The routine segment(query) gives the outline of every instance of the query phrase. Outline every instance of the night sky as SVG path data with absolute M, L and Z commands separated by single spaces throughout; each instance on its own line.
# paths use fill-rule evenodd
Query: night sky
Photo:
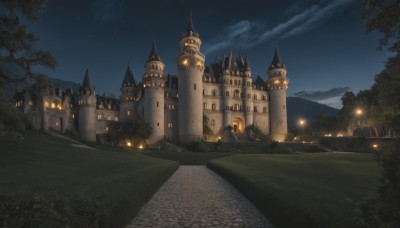
M 284 0 L 279 1 L 241 0 L 224 1 L 226 0 L 178 1 L 169 0 L 151 1 L 111 0 L 49 0 L 47 9 L 38 22 L 30 23 L 28 27 L 42 39 L 37 47 L 51 51 L 60 64 L 56 70 L 38 69 L 52 77 L 81 83 L 87 67 L 97 92 L 119 96 L 119 90 L 127 65 L 131 66 L 136 79 L 140 81 L 144 70 L 144 66 L 154 38 L 160 55 L 166 65 L 166 73 L 177 74 L 175 59 L 179 51 L 178 43 L 187 26 L 191 9 L 194 26 L 203 42 L 201 49 L 206 56 L 206 63 L 214 62 L 216 58 L 232 52 L 237 55 L 248 55 L 253 76 L 259 75 L 266 80 L 266 71 L 272 60 L 274 48 L 277 41 L 282 59 L 286 65 L 290 81 L 288 95 L 304 96 L 311 100 L 316 95 L 314 100 L 337 107 L 338 98 L 349 88 L 355 92 L 361 89 L 367 89 L 372 85 L 374 76 L 382 70 L 389 53 L 376 50 L 380 33 L 365 34 L 365 23 L 361 20 L 362 10 L 362 0 L 310 0 L 306 1 Z

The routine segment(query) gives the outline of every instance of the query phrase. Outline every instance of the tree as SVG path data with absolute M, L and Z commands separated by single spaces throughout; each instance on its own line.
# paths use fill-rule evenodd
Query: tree
M 207 116 L 203 114 L 203 135 L 209 136 L 214 134 L 213 133 L 213 132 L 209 126 L 209 120 L 208 116 Z
M 354 93 L 352 92 L 346 92 L 342 97 L 341 99 L 343 107 L 342 108 L 337 114 L 337 116 L 338 126 L 339 130 L 347 132 L 351 130 L 354 126 L 354 111 L 356 107 L 356 97 Z
M 152 127 L 143 120 L 139 119 L 135 121 L 130 120 L 123 122 L 112 122 L 108 127 L 109 129 L 106 135 L 106 140 L 114 145 L 124 143 L 128 140 L 132 146 L 137 146 L 143 143 L 151 136 L 153 132 Z
M 400 0 L 364 0 L 364 19 L 366 22 L 367 32 L 377 31 L 383 33 L 383 36 L 380 40 L 379 48 L 382 49 L 388 46 L 388 51 L 399 52 L 400 50 Z
M 6 74 L 3 70 L 0 69 L 0 84 L 9 83 L 16 83 L 25 81 L 29 78 L 35 79 L 37 75 L 32 70 L 32 66 L 39 65 L 51 68 L 55 68 L 57 66 L 57 62 L 49 51 L 37 50 L 33 48 L 39 40 L 34 34 L 28 31 L 26 27 L 20 23 L 20 15 L 29 20 L 37 20 L 40 13 L 44 11 L 46 0 L 0 0 L 0 6 L 2 9 L 0 12 L 0 62 L 18 66 L 23 70 L 22 76 L 16 78 Z

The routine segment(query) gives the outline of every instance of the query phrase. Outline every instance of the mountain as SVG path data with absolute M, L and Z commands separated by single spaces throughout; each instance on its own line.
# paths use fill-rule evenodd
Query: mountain
M 295 128 L 300 117 L 304 119 L 309 123 L 314 122 L 317 115 L 322 114 L 330 115 L 334 116 L 339 110 L 319 103 L 301 98 L 297 97 L 287 97 L 287 104 L 288 126 L 290 128 Z

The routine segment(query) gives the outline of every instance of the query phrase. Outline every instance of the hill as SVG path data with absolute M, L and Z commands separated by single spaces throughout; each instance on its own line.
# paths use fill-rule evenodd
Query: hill
M 335 115 L 339 110 L 322 104 L 297 97 L 287 97 L 287 106 L 288 124 L 288 128 L 292 128 L 296 127 L 297 122 L 299 118 L 303 118 L 307 120 L 307 122 L 311 122 L 311 123 L 315 121 L 315 117 L 320 114 Z

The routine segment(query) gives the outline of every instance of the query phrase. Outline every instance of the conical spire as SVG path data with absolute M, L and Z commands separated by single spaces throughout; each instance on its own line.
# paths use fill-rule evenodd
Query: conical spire
M 151 49 L 148 59 L 147 57 L 147 61 L 161 61 L 161 59 L 159 55 L 158 56 L 158 52 L 156 42 L 157 41 L 153 40 L 153 47 L 152 45 Z
M 92 86 L 91 80 L 90 78 L 88 69 L 86 69 L 85 76 L 84 75 L 84 80 L 83 80 L 80 92 L 84 92 L 89 91 L 91 92 L 95 90 L 94 89 Z
M 279 54 L 279 52 L 277 44 L 276 43 L 274 56 L 270 67 L 271 68 L 282 68 L 283 66 L 281 58 Z
M 197 34 L 196 32 L 193 25 L 192 18 L 192 13 L 190 9 L 189 21 L 186 31 L 185 37 L 186 36 L 190 35 L 197 36 L 198 36 L 198 32 Z
M 246 54 L 244 61 L 244 69 L 246 70 L 250 70 L 249 61 L 248 62 L 248 57 Z
M 122 87 L 129 86 L 135 86 L 136 84 L 135 79 L 134 81 L 134 77 L 129 65 L 128 65 L 126 70 L 124 78 L 122 83 Z
M 161 59 L 158 53 L 158 50 L 157 49 L 155 40 L 153 40 L 152 48 L 147 61 L 161 61 Z

